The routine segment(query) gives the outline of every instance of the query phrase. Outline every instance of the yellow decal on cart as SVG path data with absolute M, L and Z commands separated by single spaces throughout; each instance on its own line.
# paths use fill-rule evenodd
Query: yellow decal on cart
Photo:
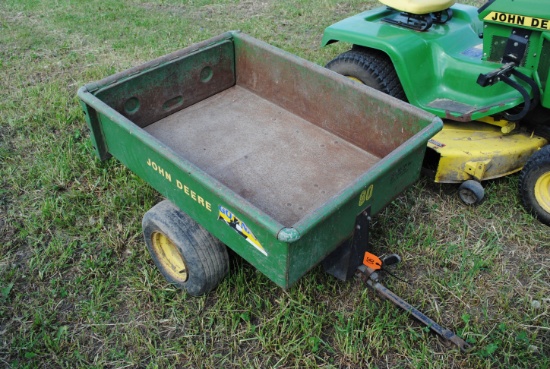
M 178 179 L 173 180 L 172 174 L 166 170 L 159 164 L 158 164 L 149 158 L 147 160 L 147 165 L 167 181 L 175 184 L 177 188 L 194 201 L 199 205 L 206 209 L 207 211 L 212 212 L 211 204 L 208 200 L 186 184 L 182 182 Z
M 373 193 L 374 187 L 374 186 L 372 183 L 367 189 L 363 190 L 361 194 L 360 195 L 359 202 L 358 206 L 363 206 L 365 202 L 371 199 Z
M 219 219 L 221 219 L 238 233 L 242 236 L 259 251 L 266 256 L 269 256 L 263 247 L 253 234 L 251 230 L 247 227 L 245 223 L 241 221 L 230 211 L 222 206 L 219 206 Z
M 486 21 L 491 21 L 499 23 L 510 24 L 514 25 L 546 30 L 550 30 L 550 20 L 546 19 L 526 16 L 522 16 L 514 14 L 503 13 L 499 12 L 491 12 L 483 19 Z

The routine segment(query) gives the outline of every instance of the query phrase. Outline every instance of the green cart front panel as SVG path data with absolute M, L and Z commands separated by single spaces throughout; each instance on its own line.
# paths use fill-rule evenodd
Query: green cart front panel
M 179 207 L 216 237 L 252 264 L 278 285 L 287 288 L 353 234 L 356 216 L 369 207 L 373 215 L 418 178 L 427 141 L 443 126 L 438 118 L 271 46 L 238 32 L 230 32 L 81 88 L 79 94 L 99 158 L 106 159 L 112 155 Z

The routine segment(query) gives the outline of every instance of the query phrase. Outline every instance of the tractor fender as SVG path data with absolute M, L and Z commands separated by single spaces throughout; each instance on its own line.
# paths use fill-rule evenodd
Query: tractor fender
M 474 39 L 479 40 L 478 35 L 482 29 L 482 24 L 477 17 L 477 8 L 456 3 L 452 8 L 454 13 L 452 27 L 446 25 L 423 32 L 416 31 L 382 21 L 394 11 L 385 7 L 375 8 L 342 20 L 326 28 L 321 43 L 322 47 L 337 42 L 343 42 L 352 44 L 354 48 L 366 48 L 378 50 L 385 53 L 392 62 L 407 98 L 410 103 L 417 106 L 421 105 L 418 94 L 436 87 L 441 84 L 441 77 L 449 63 L 455 63 L 446 53 L 446 49 L 451 45 L 460 44 L 465 38 L 469 40 Z M 445 43 L 441 44 L 438 40 L 445 38 Z
M 434 63 L 432 57 L 432 51 L 429 44 L 415 32 L 408 30 L 403 30 L 387 23 L 364 21 L 370 16 L 380 17 L 379 12 L 386 12 L 388 8 L 382 7 L 359 14 L 343 20 L 326 28 L 321 43 L 322 47 L 337 42 L 346 42 L 356 47 L 374 49 L 383 52 L 389 57 L 395 69 L 408 100 L 413 103 L 415 99 L 415 81 L 421 81 L 428 82 L 433 80 Z

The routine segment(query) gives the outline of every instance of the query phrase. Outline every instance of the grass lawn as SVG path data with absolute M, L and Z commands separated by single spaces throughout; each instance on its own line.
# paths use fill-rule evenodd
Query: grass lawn
M 358 279 L 343 284 L 317 267 L 286 292 L 241 259 L 233 256 L 230 273 L 216 290 L 203 297 L 192 297 L 166 283 L 154 265 L 141 235 L 141 217 L 162 197 L 114 159 L 102 163 L 95 157 L 76 91 L 81 86 L 229 30 L 238 29 L 289 52 L 322 65 L 348 48 L 344 45 L 318 46 L 325 27 L 343 18 L 379 4 L 375 1 L 353 1 L 121 0 L 1 0 L 0 11 L 0 368 L 273 368 L 550 368 L 550 230 L 525 212 L 517 196 L 518 175 L 486 183 L 487 200 L 479 207 L 466 207 L 457 199 L 456 186 L 435 184 L 424 177 L 375 217 L 370 240 L 376 253 L 392 252 L 401 255 L 403 260 L 394 273 L 410 281 L 410 285 L 393 278 L 384 280 L 387 286 L 442 325 L 455 331 L 475 347 L 470 354 L 461 354 L 390 303 L 381 299 Z

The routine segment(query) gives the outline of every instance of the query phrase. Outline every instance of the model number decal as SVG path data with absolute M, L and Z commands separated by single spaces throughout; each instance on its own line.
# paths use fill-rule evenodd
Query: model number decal
M 259 251 L 266 256 L 269 256 L 263 247 L 250 230 L 245 223 L 240 220 L 230 211 L 222 206 L 219 206 L 219 219 L 221 219 L 243 237 L 252 245 Z
M 372 197 L 374 186 L 372 183 L 369 187 L 361 192 L 358 205 L 361 206 Z
M 490 12 L 483 20 L 522 26 L 530 27 L 534 28 L 548 30 L 550 29 L 550 21 L 546 19 L 523 16 L 512 14 L 496 12 Z

